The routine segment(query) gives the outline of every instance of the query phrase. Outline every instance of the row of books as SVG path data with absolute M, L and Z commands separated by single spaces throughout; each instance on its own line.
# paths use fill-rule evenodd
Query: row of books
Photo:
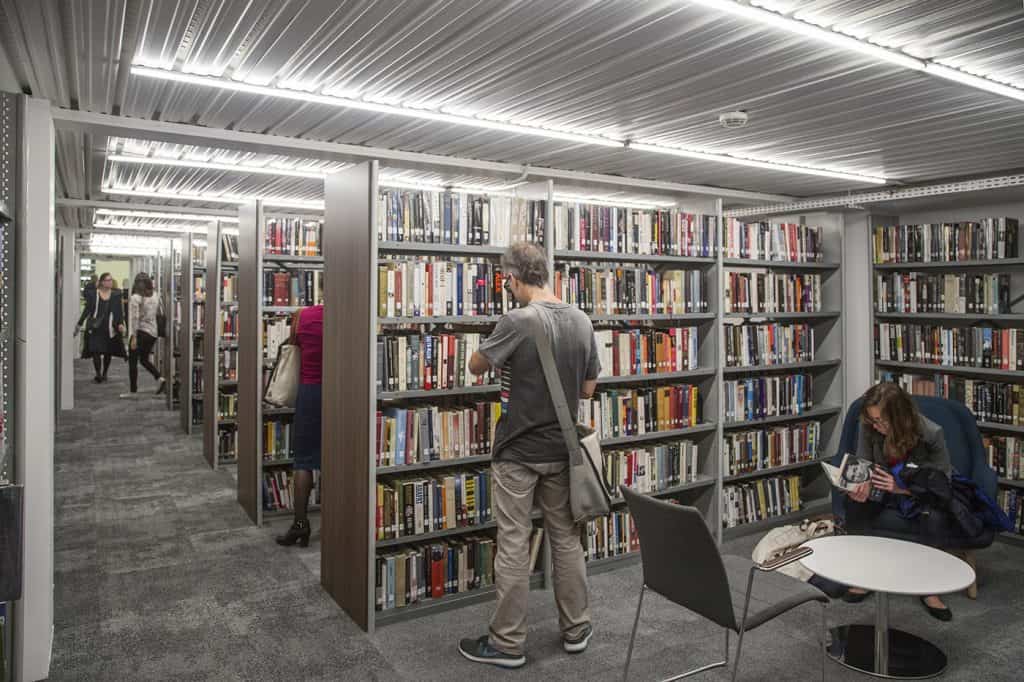
M 544 243 L 546 224 L 546 201 L 525 199 L 517 197 L 489 196 L 456 192 L 440 192 L 383 188 L 379 192 L 380 208 L 378 215 L 378 240 L 387 241 L 465 245 L 507 246 L 518 241 Z
M 1010 218 L 984 218 L 977 221 L 909 225 L 877 226 L 873 228 L 873 254 L 875 263 L 933 262 L 948 262 L 1013 258 L 1018 257 L 1018 220 Z
M 724 234 L 724 254 L 726 258 L 741 258 L 785 262 L 821 262 L 823 258 L 822 228 L 797 224 L 760 222 L 745 223 L 736 219 L 729 219 Z
M 207 246 L 204 244 L 197 244 L 193 242 L 191 245 L 191 259 L 194 266 L 204 267 L 206 264 L 206 252 Z
M 376 412 L 376 463 L 377 467 L 398 466 L 489 454 L 501 408 L 499 402 L 478 402 L 471 406 L 447 408 L 435 405 L 411 408 L 385 408 Z
M 494 581 L 495 540 L 489 537 L 466 537 L 458 539 L 404 547 L 377 556 L 375 566 L 375 610 L 386 611 L 432 599 L 439 599 L 447 595 L 463 593 L 492 585 Z
M 206 310 L 205 301 L 197 302 L 193 305 L 193 332 L 198 332 L 206 330 Z
M 727 367 L 745 367 L 763 365 L 774 365 L 813 361 L 815 351 L 814 330 L 811 325 L 799 323 L 792 324 L 771 323 L 759 324 L 725 325 L 723 333 Z
M 643 375 L 693 370 L 698 368 L 698 327 L 647 328 L 614 330 L 596 330 L 595 334 L 602 377 Z
M 200 399 L 192 398 L 191 407 L 192 405 L 191 416 L 191 424 L 195 426 L 203 424 L 203 401 Z
M 907 392 L 916 395 L 940 397 L 963 403 L 980 421 L 1013 425 L 1024 425 L 1024 385 L 973 379 L 942 374 L 926 376 L 909 373 L 880 372 L 880 380 L 897 382 Z
M 1012 524 L 1012 532 L 1019 534 L 1024 534 L 1024 513 L 1021 513 L 1021 498 L 1024 491 L 1014 488 L 1002 488 L 997 491 L 997 502 L 1001 508 L 1011 520 Z
M 817 421 L 809 421 L 754 430 L 727 432 L 724 437 L 722 461 L 727 475 L 731 476 L 761 471 L 812 460 L 817 457 L 821 441 L 821 424 Z
M 218 407 L 218 419 L 233 419 L 237 418 L 238 397 L 238 393 L 217 393 Z
M 381 540 L 415 536 L 437 531 L 485 524 L 491 522 L 491 473 L 488 468 L 415 479 L 398 479 L 376 483 L 376 539 Z
M 205 302 L 206 296 L 206 275 L 202 273 L 193 275 L 192 292 L 192 300 L 196 303 L 201 303 Z
M 591 427 L 603 439 L 647 434 L 691 427 L 703 422 L 702 401 L 698 387 L 694 385 L 674 385 L 646 388 L 611 389 L 599 392 L 591 398 L 579 401 L 578 422 Z
M 734 485 L 725 485 L 722 489 L 722 522 L 724 528 L 732 528 L 740 525 L 765 520 L 801 510 L 800 475 L 762 478 L 746 483 Z
M 697 257 L 713 257 L 718 216 L 697 214 L 676 210 L 649 210 L 601 205 L 561 202 L 555 205 L 553 220 L 555 249 L 609 253 Z
M 269 471 L 264 471 L 262 479 L 262 494 L 263 510 L 271 512 L 278 511 L 292 511 L 294 496 L 294 473 L 290 470 L 283 467 Z M 321 479 L 320 471 L 313 472 L 313 486 L 309 499 L 309 506 L 320 505 L 322 500 Z
M 643 267 L 602 266 L 598 265 L 576 265 L 568 263 L 555 263 L 553 285 L 554 294 L 567 303 L 576 305 L 585 312 L 598 315 L 633 314 L 683 314 L 708 312 L 706 275 L 702 270 L 669 270 L 661 271 Z
M 991 435 L 983 437 L 983 444 L 986 452 L 988 465 L 995 471 L 998 477 L 1013 480 L 1020 480 L 1024 479 L 1024 439 L 1012 436 L 998 436 Z
M 877 313 L 966 313 L 999 314 L 1010 312 L 1010 276 L 1005 274 L 931 274 L 914 272 L 904 273 L 878 272 L 875 277 L 874 308 Z
M 680 441 L 669 443 L 637 448 L 610 450 L 602 451 L 605 481 L 613 496 L 619 496 L 619 486 L 624 485 L 639 492 L 650 493 L 697 480 L 698 474 L 698 445 L 691 441 Z
M 291 333 L 291 315 L 265 315 L 262 321 L 262 332 L 264 356 L 264 361 L 276 361 L 279 349 L 281 345 L 288 343 Z
M 1024 370 L 1024 329 L 1004 329 L 978 326 L 966 327 L 948 327 L 937 325 L 886 323 L 876 323 L 874 333 L 875 356 L 877 360 L 922 363 L 944 366 L 976 367 L 1009 370 Z
M 238 433 L 237 429 L 222 429 L 218 430 L 218 447 L 217 451 L 220 459 L 233 459 L 237 458 L 238 447 Z
M 581 528 L 581 541 L 584 551 L 584 557 L 586 561 L 598 560 L 640 551 L 639 536 L 630 513 L 626 510 L 616 510 L 606 516 L 589 521 Z
M 265 419 L 263 425 L 263 462 L 272 462 L 276 460 L 289 459 L 293 457 L 292 444 L 292 422 L 278 419 Z
M 238 379 L 238 350 L 234 348 L 224 348 L 219 351 L 220 355 L 219 362 L 219 375 L 221 380 L 234 381 Z
M 263 306 L 311 306 L 323 303 L 323 270 L 308 270 L 284 272 L 277 272 L 266 270 L 263 276 Z
M 194 365 L 192 368 L 192 389 L 194 393 L 203 393 L 204 389 L 204 373 L 202 365 Z
M 239 316 L 237 307 L 236 308 L 223 309 L 219 311 L 219 316 L 220 338 L 223 340 L 233 340 L 238 338 L 239 326 Z
M 500 266 L 482 259 L 450 260 L 428 258 L 413 260 L 382 260 L 378 262 L 378 317 L 464 316 L 500 315 L 515 307 L 515 299 L 504 287 L 505 278 Z
M 456 334 L 389 335 L 376 337 L 377 373 L 376 386 L 379 391 L 440 390 L 493 383 L 495 379 L 494 372 L 489 371 L 483 375 L 475 376 L 469 371 L 468 360 L 479 347 L 484 336 L 477 333 Z
M 233 273 L 224 273 L 221 279 L 221 303 L 224 305 L 233 304 L 238 302 L 238 276 Z
M 239 261 L 238 235 L 232 234 L 222 233 L 221 238 L 221 261 L 232 263 Z
M 317 220 L 294 218 L 273 218 L 267 219 L 264 232 L 264 253 L 272 255 L 283 255 L 317 257 L 323 255 L 321 250 L 323 224 L 322 220 Z
M 733 380 L 724 380 L 723 388 L 726 422 L 739 422 L 786 415 L 797 415 L 813 407 L 813 376 L 809 374 L 794 374 L 781 376 L 764 376 Z
M 821 275 L 765 272 L 727 271 L 725 278 L 725 291 L 723 297 L 723 312 L 728 313 L 816 312 L 821 310 Z

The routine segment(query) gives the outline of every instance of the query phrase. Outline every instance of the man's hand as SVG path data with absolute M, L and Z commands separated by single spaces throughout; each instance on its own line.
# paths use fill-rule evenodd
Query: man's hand
M 864 482 L 857 485 L 852 491 L 848 491 L 848 496 L 856 502 L 862 503 L 866 501 L 870 492 L 870 483 Z
M 469 360 L 468 366 L 471 373 L 477 376 L 481 375 L 487 372 L 492 366 L 485 356 L 478 351 L 474 351 Z

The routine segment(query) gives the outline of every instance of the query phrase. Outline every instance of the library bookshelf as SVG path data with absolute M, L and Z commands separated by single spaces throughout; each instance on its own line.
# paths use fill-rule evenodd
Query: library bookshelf
M 722 486 L 723 540 L 749 534 L 827 509 L 831 490 L 818 463 L 833 456 L 838 448 L 845 408 L 843 284 L 842 271 L 845 223 L 843 214 L 823 212 L 805 215 L 775 216 L 762 222 L 731 219 L 723 225 L 722 274 L 727 310 L 722 315 L 722 342 L 726 353 L 721 357 L 723 402 L 723 464 Z M 802 339 L 801 353 L 748 351 L 741 353 L 736 340 L 764 344 L 781 336 Z M 767 390 L 776 394 L 777 409 L 758 411 L 757 396 Z M 784 483 L 798 476 L 798 501 L 787 500 Z M 753 500 L 759 511 L 753 520 L 743 518 Z M 789 397 L 789 407 L 782 405 L 777 393 Z M 776 448 L 784 439 L 790 447 Z M 770 511 L 765 516 L 761 504 Z
M 869 216 L 869 253 L 871 257 L 871 309 L 873 334 L 872 375 L 876 380 L 893 380 L 913 394 L 945 397 L 962 403 L 974 414 L 992 467 L 998 475 L 997 501 L 1015 520 L 1016 531 L 1001 534 L 1002 539 L 1024 543 L 1021 524 L 1024 477 L 1020 462 L 1024 457 L 1024 344 L 1024 314 L 1024 249 L 1021 245 L 1020 217 L 1024 212 L 1024 204 L 989 205 L 966 201 L 956 206 L 915 203 L 903 213 Z M 902 239 L 909 226 L 929 226 L 920 253 L 893 253 L 876 241 L 886 230 Z M 963 250 L 951 253 L 929 248 L 932 235 L 947 236 Z M 972 237 L 977 250 L 970 249 Z
M 206 313 L 207 265 L 206 257 L 207 239 L 195 239 L 189 232 L 186 237 L 187 263 L 183 272 L 183 295 L 181 328 L 182 340 L 182 371 L 185 382 L 181 391 L 181 417 L 183 429 L 189 436 L 203 421 L 204 390 L 205 380 L 203 367 L 204 361 L 204 341 Z
M 212 468 L 233 464 L 237 456 L 237 421 L 229 406 L 237 403 L 238 389 L 236 351 L 237 341 L 233 332 L 225 334 L 226 321 L 238 304 L 234 301 L 225 299 L 224 276 L 235 277 L 238 270 L 237 255 L 225 252 L 225 243 L 237 237 L 237 229 L 222 221 L 212 221 L 208 227 L 205 272 L 206 296 L 204 311 L 205 324 L 202 335 L 203 367 L 202 421 L 205 459 Z
M 700 407 L 682 423 L 635 426 L 603 435 L 603 450 L 632 453 L 688 441 L 694 464 L 686 478 L 651 487 L 650 494 L 698 507 L 721 541 L 723 485 L 741 485 L 776 474 L 799 475 L 801 508 L 726 530 L 725 537 L 761 530 L 826 509 L 828 488 L 815 461 L 835 453 L 843 408 L 842 218 L 825 214 L 793 217 L 791 222 L 820 226 L 826 237 L 822 260 L 807 263 L 765 262 L 726 258 L 721 249 L 722 206 L 719 198 L 687 194 L 669 200 L 664 211 L 710 227 L 708 248 L 659 245 L 657 249 L 635 248 L 602 217 L 595 223 L 624 241 L 609 246 L 568 242 L 564 233 L 569 207 L 587 201 L 562 199 L 551 181 L 522 184 L 506 194 L 545 218 L 542 240 L 557 293 L 588 311 L 596 331 L 621 339 L 633 333 L 665 333 L 683 327 L 696 346 L 685 366 L 623 376 L 603 371 L 597 393 L 635 399 L 684 386 Z M 477 450 L 452 459 L 425 458 L 412 464 L 378 463 L 378 421 L 389 409 L 445 408 L 491 402 L 499 398 L 496 385 L 459 384 L 441 388 L 377 386 L 381 337 L 487 333 L 501 316 L 485 306 L 475 315 L 438 311 L 381 310 L 379 266 L 403 260 L 429 259 L 498 265 L 504 244 L 398 240 L 378 229 L 387 206 L 381 195 L 391 188 L 379 180 L 377 161 L 350 167 L 326 178 L 323 247 L 325 269 L 323 479 L 321 579 L 325 588 L 363 629 L 493 597 L 489 585 L 393 608 L 377 608 L 381 561 L 419 561 L 431 545 L 493 538 L 493 519 L 484 516 L 478 524 L 378 536 L 378 484 L 397 490 L 410 479 L 427 479 L 489 470 L 490 452 Z M 727 269 L 817 275 L 822 280 L 819 308 L 792 312 L 725 314 L 722 302 Z M 723 468 L 724 438 L 738 429 L 765 430 L 812 419 L 821 422 L 821 435 L 811 458 L 730 478 Z M 777 376 L 789 373 L 812 375 L 813 384 L 803 413 L 774 415 L 752 422 L 725 424 L 724 384 L 753 375 Z M 785 365 L 763 362 L 741 367 L 727 366 L 723 337 L 726 327 L 766 324 L 803 324 L 814 329 L 814 357 Z M 615 500 L 616 523 L 582 533 L 590 573 L 609 570 L 640 557 L 628 538 L 624 503 Z M 608 308 L 579 296 L 598 271 L 628 271 L 648 297 Z M 653 298 L 654 283 L 667 293 L 672 285 L 699 292 L 700 306 L 669 308 L 666 300 Z M 544 586 L 550 571 L 544 548 L 532 584 Z M 256 207 L 247 208 L 251 225 L 263 224 Z M 636 220 L 631 206 L 609 215 Z M 602 536 L 612 544 L 589 546 L 587 538 Z M 243 364 L 243 372 L 257 376 L 257 367 Z M 652 206 L 635 210 L 652 213 L 662 209 Z M 256 319 L 257 310 L 242 309 Z
M 290 502 L 292 485 L 291 426 L 294 408 L 273 407 L 263 402 L 265 384 L 276 358 L 276 347 L 286 339 L 292 318 L 302 307 L 316 303 L 313 298 L 299 300 L 293 297 L 291 282 L 307 276 L 320 282 L 324 269 L 323 256 L 307 254 L 305 244 L 278 248 L 270 245 L 271 226 L 286 226 L 290 229 L 308 229 L 317 234 L 322 230 L 322 215 L 285 213 L 265 211 L 261 202 L 252 202 L 240 208 L 238 282 L 239 327 L 238 332 L 238 501 L 252 521 L 260 526 L 270 518 L 292 515 Z M 285 276 L 289 279 L 288 300 L 274 300 L 282 294 L 267 283 L 276 275 Z M 311 497 L 310 512 L 318 511 L 321 486 L 318 479 Z M 325 355 L 329 345 L 325 334 Z

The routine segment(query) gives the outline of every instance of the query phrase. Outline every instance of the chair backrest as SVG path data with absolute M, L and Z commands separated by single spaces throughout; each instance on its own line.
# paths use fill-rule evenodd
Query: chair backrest
M 994 472 L 988 465 L 980 433 L 975 418 L 965 406 L 955 401 L 929 396 L 912 396 L 920 413 L 942 427 L 952 465 L 958 472 L 971 479 L 984 491 L 994 497 L 996 493 L 996 481 Z M 855 453 L 860 429 L 859 417 L 862 401 L 859 397 L 850 405 L 843 427 L 840 448 L 833 460 L 837 465 L 845 452 Z
M 700 512 L 692 507 L 673 504 L 649 497 L 621 485 L 620 489 L 626 500 L 639 537 L 645 585 L 671 601 L 703 616 L 723 627 L 734 629 L 738 628 L 733 609 L 729 584 L 719 550 Z

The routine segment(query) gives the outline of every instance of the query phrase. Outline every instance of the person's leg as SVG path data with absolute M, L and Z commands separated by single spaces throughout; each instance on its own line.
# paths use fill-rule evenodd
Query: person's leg
M 139 349 L 139 344 L 138 337 L 136 337 L 136 349 L 129 349 L 129 356 L 128 361 L 129 369 L 130 391 L 132 393 L 136 393 L 138 389 L 138 371 Z
M 152 351 L 157 339 L 145 332 L 141 331 L 137 333 L 139 353 L 139 360 L 142 365 L 156 380 L 160 380 L 161 376 L 159 371 L 154 365 L 151 360 Z
M 563 639 L 567 642 L 576 642 L 586 637 L 591 629 L 585 561 L 577 525 L 573 522 L 569 499 L 569 466 L 562 464 L 549 464 L 536 467 L 541 475 L 538 491 L 539 503 L 544 515 L 544 524 L 552 556 L 554 592 Z
M 102 359 L 101 354 L 97 353 L 92 353 L 92 360 L 94 368 L 95 375 L 95 379 L 98 381 L 102 379 Z
M 296 524 L 304 523 L 308 523 L 308 503 L 313 485 L 313 472 L 309 470 L 295 470 L 293 474 L 294 478 L 294 520 Z
M 111 353 L 108 352 L 103 354 L 103 361 L 102 376 L 104 380 L 106 380 L 110 364 L 111 364 L 112 357 Z
M 504 654 L 522 656 L 526 638 L 526 621 L 529 593 L 530 557 L 530 541 L 533 529 L 531 514 L 538 475 L 532 468 L 513 461 L 498 460 L 492 464 L 492 507 L 497 526 L 497 553 L 494 566 L 497 605 L 489 627 L 489 642 L 491 647 Z

